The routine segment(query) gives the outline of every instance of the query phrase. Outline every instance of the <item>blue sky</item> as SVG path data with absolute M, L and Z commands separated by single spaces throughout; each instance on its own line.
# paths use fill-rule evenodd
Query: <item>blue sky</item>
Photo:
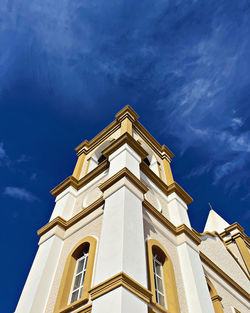
M 208 202 L 230 223 L 238 221 L 249 234 L 250 208 L 250 75 L 250 2 L 242 0 L 221 1 L 147 0 L 142 1 L 66 0 L 1 0 L 0 12 L 0 199 L 2 224 L 1 231 L 1 246 L 7 258 L 1 258 L 1 277 L 4 282 L 4 297 L 1 301 L 1 312 L 13 312 L 15 308 L 37 248 L 38 237 L 35 232 L 47 222 L 53 209 L 54 199 L 48 192 L 61 181 L 72 173 L 76 159 L 74 149 L 82 140 L 92 138 L 114 119 L 114 115 L 125 105 L 130 104 L 140 116 L 140 121 L 161 144 L 165 144 L 176 154 L 172 164 L 175 180 L 196 200 L 189 207 L 189 215 L 193 227 L 202 232 L 209 209 Z

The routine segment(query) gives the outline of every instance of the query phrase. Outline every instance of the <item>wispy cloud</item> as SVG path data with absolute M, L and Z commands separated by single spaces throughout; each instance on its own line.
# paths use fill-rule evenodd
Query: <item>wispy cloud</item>
M 23 200 L 28 202 L 32 202 L 38 200 L 38 198 L 29 191 L 23 188 L 8 186 L 7 188 L 6 186 L 3 192 L 4 195 L 20 200 Z
M 169 134 L 176 139 L 179 149 L 183 153 L 190 148 L 199 148 L 206 166 L 199 164 L 191 171 L 191 175 L 202 175 L 209 172 L 213 173 L 214 183 L 219 184 L 223 179 L 233 175 L 236 181 L 243 183 L 250 179 L 250 174 L 246 174 L 246 168 L 249 164 L 250 136 L 246 125 L 250 118 L 250 83 L 249 79 L 250 63 L 249 59 L 250 43 L 250 29 L 249 0 L 218 1 L 191 1 L 188 5 L 186 0 L 157 1 L 152 4 L 152 0 L 138 1 L 127 1 L 122 4 L 112 0 L 74 1 L 65 0 L 51 3 L 50 6 L 42 6 L 36 1 L 9 1 L 5 0 L 0 9 L 2 17 L 2 35 L 0 41 L 0 81 L 2 88 L 12 86 L 17 81 L 27 81 L 27 86 L 36 86 L 61 98 L 49 103 L 56 106 L 60 103 L 60 109 L 65 106 L 80 114 L 78 105 L 92 108 L 103 105 L 100 99 L 109 98 L 114 102 L 147 103 L 159 111 L 166 122 L 166 128 L 159 127 L 159 131 Z M 15 40 L 11 40 L 14 28 Z

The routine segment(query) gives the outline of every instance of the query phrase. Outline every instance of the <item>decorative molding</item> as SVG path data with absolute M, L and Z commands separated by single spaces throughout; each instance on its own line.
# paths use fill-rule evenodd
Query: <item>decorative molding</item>
M 84 308 L 81 308 L 80 310 L 73 312 L 76 313 L 91 313 L 92 309 L 92 304 L 87 304 L 89 305 L 84 306 Z
M 124 168 L 111 177 L 106 181 L 99 186 L 99 189 L 103 192 L 109 188 L 114 184 L 121 179 L 125 177 L 131 181 L 141 192 L 146 193 L 148 190 L 148 188 L 127 168 Z
M 238 259 L 233 253 L 227 246 L 234 241 L 231 239 L 230 238 L 230 242 L 226 241 L 222 238 L 220 234 L 215 231 L 211 232 L 205 231 L 207 232 L 200 233 L 193 228 L 192 227 L 192 231 L 202 239 L 200 240 L 203 240 L 202 237 L 207 236 L 218 237 L 223 244 L 229 254 L 231 255 L 243 272 L 247 277 L 249 280 L 250 278 L 250 276 L 249 275 L 243 267 L 238 260 Z
M 200 251 L 200 255 L 201 261 L 205 263 L 208 266 L 217 274 L 223 279 L 233 288 L 244 297 L 248 300 L 250 300 L 250 295 L 229 276 L 220 268 L 204 254 Z
M 180 235 L 180 234 L 184 233 L 197 245 L 199 245 L 201 243 L 201 239 L 189 228 L 184 224 L 177 226 L 177 227 L 174 225 L 165 217 L 150 203 L 145 199 L 142 203 L 145 208 L 156 218 L 165 226 L 176 236 Z
M 117 121 L 118 120 L 120 122 L 126 118 L 129 118 L 132 122 L 135 121 L 139 118 L 139 115 L 128 105 L 126 106 L 120 111 L 115 115 Z
M 159 310 L 164 313 L 167 312 L 165 307 L 156 302 L 155 287 L 155 279 L 153 261 L 153 250 L 157 253 L 158 257 L 160 257 L 162 264 L 163 279 L 165 294 L 165 299 L 168 308 L 171 313 L 180 313 L 180 307 L 178 298 L 177 287 L 176 283 L 174 270 L 172 261 L 164 247 L 156 240 L 151 238 L 147 240 L 147 252 L 148 274 L 148 279 L 149 287 L 152 293 L 152 298 L 151 303 Z
M 138 283 L 133 279 L 123 272 L 122 272 L 115 275 L 101 283 L 90 289 L 89 293 L 91 297 L 91 301 L 121 286 L 127 289 L 143 300 L 148 303 L 150 303 L 152 297 L 152 293 L 147 289 Z
M 111 135 L 117 130 L 120 128 L 120 123 L 116 120 L 115 120 L 111 123 L 99 133 L 91 140 L 90 141 L 86 140 L 85 140 L 79 145 L 75 148 L 75 151 L 79 152 L 83 147 L 87 147 L 88 151 L 88 152 L 92 150 L 99 144 L 104 140 Z
M 67 221 L 62 218 L 59 216 L 54 219 L 50 222 L 37 231 L 38 236 L 40 236 L 40 237 L 56 226 L 59 226 L 65 230 L 66 230 L 91 213 L 98 208 L 104 204 L 104 202 L 103 197 L 100 197 L 100 198 L 91 204 L 87 207 Z
M 102 152 L 103 155 L 107 158 L 115 151 L 121 147 L 122 145 L 127 144 L 140 156 L 143 161 L 146 158 L 148 154 L 141 146 L 130 134 L 126 133 L 125 133 L 117 139 L 112 143 L 105 149 Z
M 168 196 L 172 193 L 175 192 L 187 205 L 194 201 L 193 200 L 192 197 L 187 194 L 189 193 L 186 193 L 182 187 L 181 187 L 175 182 L 168 186 L 147 166 L 148 165 L 143 162 L 140 165 L 140 169 L 162 192 Z
M 85 304 L 89 302 L 89 292 L 91 285 L 95 257 L 97 241 L 93 236 L 87 236 L 75 245 L 69 254 L 66 261 L 60 284 L 56 302 L 54 310 L 54 313 L 66 313 L 71 312 L 76 309 Z M 72 303 L 68 304 L 69 297 L 75 270 L 75 267 L 77 263 L 77 259 L 82 255 L 82 250 L 87 244 L 89 248 L 87 266 L 83 285 L 82 290 L 82 294 L 80 299 Z M 88 312 L 87 310 L 82 312 Z
M 158 142 L 144 127 L 139 121 L 135 121 L 133 124 L 133 126 L 137 132 L 147 143 L 157 154 L 160 158 L 163 158 L 164 151 L 167 154 L 169 159 L 171 160 L 174 156 L 174 155 L 165 145 L 161 146 Z
M 85 176 L 79 180 L 77 180 L 74 176 L 70 176 L 49 192 L 55 197 L 57 196 L 63 191 L 67 188 L 71 186 L 75 188 L 76 190 L 80 190 L 82 187 L 86 185 L 92 180 L 98 176 L 103 172 L 109 167 L 109 163 L 108 160 L 105 160 L 99 165 L 90 172 Z

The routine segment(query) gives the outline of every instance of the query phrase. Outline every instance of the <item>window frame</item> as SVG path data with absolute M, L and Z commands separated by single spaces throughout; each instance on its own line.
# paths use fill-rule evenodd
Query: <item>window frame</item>
M 80 289 L 80 290 L 84 288 L 83 287 L 85 279 L 87 267 L 88 259 L 88 252 L 84 252 L 83 250 L 83 256 L 77 259 L 72 281 L 71 290 L 69 295 L 68 304 L 71 304 L 80 299 L 82 294 L 82 291 L 79 292 L 81 293 L 80 298 L 78 294 L 77 299 L 78 300 L 72 301 L 72 297 L 73 293 Z M 76 283 L 76 278 L 78 275 L 82 275 L 81 276 L 79 287 L 74 289 L 75 281 Z M 84 260 L 83 264 L 83 268 L 81 271 L 77 272 L 78 267 L 81 260 Z M 84 277 L 83 279 L 83 275 L 84 273 Z
M 60 284 L 56 302 L 55 306 L 54 313 L 64 313 L 68 312 L 72 309 L 76 309 L 89 301 L 89 291 L 91 287 L 93 270 L 95 258 L 96 249 L 97 241 L 93 236 L 86 237 L 76 244 L 69 254 L 66 261 Z M 70 302 L 70 298 L 73 284 L 74 276 L 76 270 L 77 260 L 83 255 L 81 255 L 86 246 L 88 246 L 88 259 L 87 264 L 84 281 L 82 289 L 82 293 L 81 298 L 71 303 Z
M 153 239 L 147 239 L 147 250 L 148 272 L 148 282 L 149 288 L 152 293 L 152 298 L 151 302 L 155 307 L 164 312 L 168 312 L 175 313 L 180 313 L 180 308 L 177 291 L 177 287 L 175 278 L 173 265 L 171 260 L 168 254 L 165 249 L 157 240 Z M 160 305 L 157 301 L 156 297 L 155 282 L 154 272 L 153 255 L 156 253 L 162 263 L 162 268 L 164 284 L 165 298 L 165 306 Z

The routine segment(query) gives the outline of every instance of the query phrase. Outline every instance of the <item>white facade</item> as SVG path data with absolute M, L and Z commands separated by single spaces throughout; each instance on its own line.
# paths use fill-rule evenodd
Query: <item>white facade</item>
M 173 154 L 164 146 L 159 145 L 137 120 L 138 116 L 128 105 L 116 115 L 116 120 L 90 142 L 86 141 L 76 149 L 81 162 L 77 162 L 75 174 L 53 189 L 52 193 L 57 199 L 49 223 L 39 230 L 40 241 L 38 251 L 16 308 L 15 313 L 62 313 L 70 312 L 117 313 L 215 313 L 249 312 L 249 239 L 240 225 L 236 224 L 230 225 L 215 212 L 211 211 L 203 234 L 192 229 L 188 215 L 188 204 L 193 200 L 180 186 L 173 181 L 170 165 Z M 76 260 L 80 258 L 84 249 L 89 251 L 87 267 L 79 300 L 70 303 L 71 292 L 78 287 L 72 288 L 73 278 L 77 276 Z M 155 253 L 161 258 L 163 283 L 166 301 L 164 307 L 157 302 L 151 258 Z

